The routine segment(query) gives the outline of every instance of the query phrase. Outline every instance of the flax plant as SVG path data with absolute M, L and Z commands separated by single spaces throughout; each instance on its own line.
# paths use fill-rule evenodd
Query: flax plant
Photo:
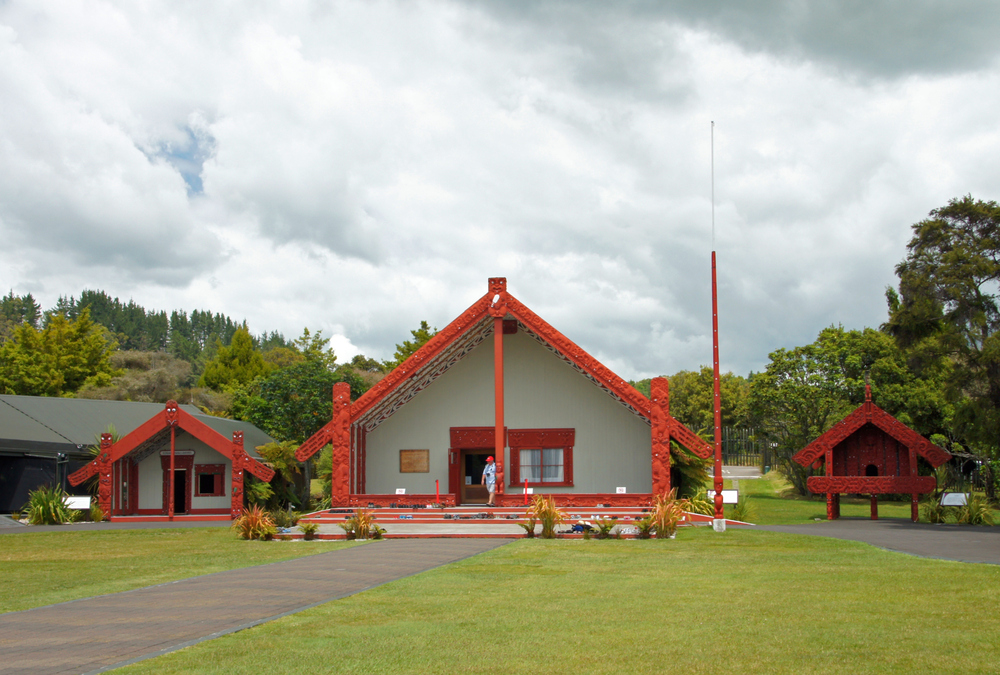
M 232 528 L 242 540 L 260 540 L 264 541 L 271 540 L 277 532 L 275 524 L 268 513 L 260 505 L 254 505 L 249 508 L 245 508 L 240 515 L 233 523 Z
M 527 510 L 526 514 L 526 518 L 536 520 L 542 524 L 542 538 L 551 539 L 556 537 L 555 528 L 556 526 L 566 521 L 566 514 L 557 508 L 553 497 L 545 497 L 541 495 L 536 495 Z

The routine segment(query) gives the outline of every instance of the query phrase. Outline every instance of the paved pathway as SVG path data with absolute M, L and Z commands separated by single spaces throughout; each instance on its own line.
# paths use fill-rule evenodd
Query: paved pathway
M 168 652 L 290 614 L 501 546 L 509 539 L 408 539 L 377 542 L 289 561 L 217 573 L 135 590 L 0 615 L 0 674 L 97 673 Z
M 885 549 L 926 557 L 966 562 L 1000 564 L 1000 527 L 970 526 L 965 525 L 916 523 L 903 519 L 884 519 L 842 518 L 836 520 L 800 525 L 755 526 L 754 529 L 837 538 L 865 542 Z

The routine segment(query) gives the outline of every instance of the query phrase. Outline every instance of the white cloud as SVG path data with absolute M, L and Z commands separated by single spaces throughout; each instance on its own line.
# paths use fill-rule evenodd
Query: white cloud
M 6 3 L 0 11 L 0 285 L 53 304 L 57 296 L 95 287 L 156 309 L 209 309 L 248 321 L 253 331 L 323 330 L 343 359 L 359 352 L 385 359 L 423 318 L 441 328 L 485 291 L 487 276 L 506 275 L 515 295 L 626 378 L 693 369 L 711 360 L 709 270 L 711 214 L 709 120 L 716 120 L 716 216 L 723 367 L 743 373 L 763 367 L 772 349 L 809 342 L 827 324 L 878 325 L 885 317 L 883 293 L 904 253 L 911 223 L 965 192 L 987 200 L 997 181 L 997 46 L 982 36 L 997 22 L 995 10 L 972 19 L 959 9 L 929 5 L 899 13 L 782 3 L 708 11 L 703 3 L 547 4 L 346 2 L 329 5 L 178 5 L 174 3 Z M 959 50 L 945 49 L 963 27 L 970 36 Z M 880 30 L 853 30 L 865 18 Z

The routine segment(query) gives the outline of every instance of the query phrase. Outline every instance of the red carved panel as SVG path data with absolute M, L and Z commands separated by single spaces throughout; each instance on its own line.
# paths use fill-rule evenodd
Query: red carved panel
M 559 428 L 557 429 L 513 429 L 508 432 L 508 444 L 511 449 L 520 449 L 561 448 L 575 445 L 575 428 Z
M 240 517 L 243 507 L 244 479 L 244 468 L 248 458 L 244 450 L 243 431 L 234 431 L 232 439 L 231 459 L 232 463 L 231 472 L 231 503 L 230 514 L 233 519 Z
M 855 476 L 814 476 L 807 479 L 807 488 L 814 493 L 884 494 L 904 493 L 921 494 L 933 492 L 936 488 L 936 479 L 932 476 L 879 476 L 875 477 Z
M 467 449 L 494 449 L 496 445 L 495 441 L 496 437 L 496 428 L 492 427 L 454 427 L 450 428 L 450 444 L 452 448 Z M 505 428 L 505 436 L 504 443 L 506 443 L 507 432 Z
M 704 459 L 714 456 L 714 450 L 713 446 L 702 439 L 687 428 L 673 417 L 669 417 L 668 420 L 671 435 L 683 446 L 697 456 Z
M 503 331 L 502 331 L 504 335 L 511 334 L 516 334 L 518 329 L 518 322 L 515 320 L 504 320 L 503 323 Z
M 553 498 L 558 506 L 563 507 L 583 508 L 594 507 L 598 504 L 604 504 L 614 507 L 646 507 L 652 504 L 653 495 L 645 493 L 622 494 L 592 493 L 546 493 L 542 496 Z M 522 494 L 497 495 L 497 505 L 505 507 L 524 507 L 524 498 Z M 543 493 L 535 492 L 536 496 Z
M 107 433 L 102 433 L 101 438 L 99 455 L 95 461 L 98 468 L 98 501 L 102 511 L 110 516 L 112 512 L 112 479 L 111 475 L 113 462 L 112 457 L 112 436 Z
M 330 441 L 332 448 L 332 497 L 334 506 L 346 505 L 350 495 L 350 434 L 351 422 L 350 399 L 350 388 L 348 383 L 344 382 L 334 383 L 333 392 L 333 415 Z
M 651 380 L 650 416 L 652 432 L 651 455 L 652 486 L 654 493 L 659 494 L 669 492 L 671 483 L 670 472 L 670 447 L 669 384 L 666 378 L 658 377 Z
M 387 507 L 391 504 L 414 505 L 428 505 L 436 503 L 436 494 L 408 494 L 404 495 L 386 494 L 352 494 L 345 506 L 365 508 L 371 503 L 376 507 Z M 443 493 L 440 496 L 440 504 L 447 506 L 456 506 L 455 495 Z
M 179 407 L 176 401 L 170 400 L 166 403 L 165 410 L 165 414 L 166 424 L 169 426 L 177 425 L 179 413 Z

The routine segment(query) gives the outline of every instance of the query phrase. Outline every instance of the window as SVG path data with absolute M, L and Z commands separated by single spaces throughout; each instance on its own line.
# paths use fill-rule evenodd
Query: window
M 533 429 L 515 430 L 508 431 L 508 441 L 510 449 L 509 485 L 523 484 L 525 480 L 530 484 L 552 487 L 573 485 L 573 446 L 575 442 L 575 429 Z
M 224 483 L 226 464 L 217 464 L 201 465 L 195 465 L 195 496 L 199 497 L 210 496 L 226 496 Z

